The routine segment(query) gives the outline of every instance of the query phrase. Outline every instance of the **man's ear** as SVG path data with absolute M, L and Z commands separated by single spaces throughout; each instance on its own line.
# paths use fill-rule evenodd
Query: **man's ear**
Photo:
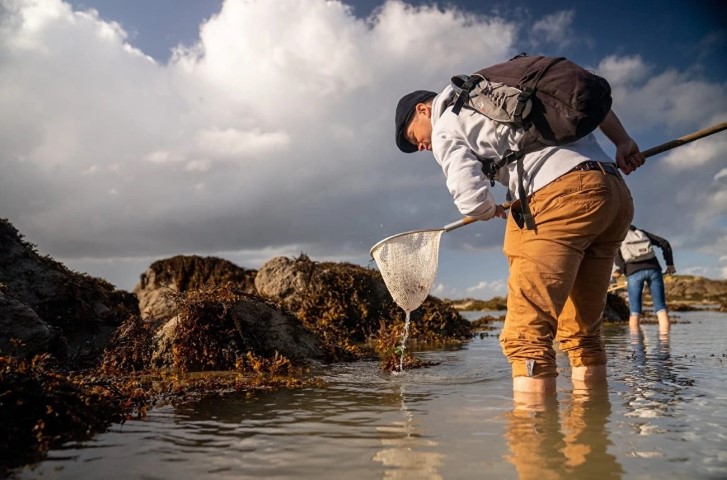
M 415 108 L 416 112 L 423 115 L 428 116 L 426 117 L 431 117 L 431 106 L 428 104 L 422 103 L 418 103 Z

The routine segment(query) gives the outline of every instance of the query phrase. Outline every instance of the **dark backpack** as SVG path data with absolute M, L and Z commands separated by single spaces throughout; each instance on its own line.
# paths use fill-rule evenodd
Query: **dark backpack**
M 531 56 L 522 53 L 508 61 L 482 69 L 469 76 L 461 75 L 452 78 L 452 86 L 457 94 L 452 111 L 458 115 L 463 107 L 484 113 L 477 107 L 478 85 L 484 80 L 506 85 L 520 91 L 512 115 L 511 127 L 525 130 L 517 150 L 507 152 L 500 159 L 483 159 L 483 169 L 493 185 L 495 174 L 503 166 L 518 160 L 519 190 L 523 219 L 530 229 L 534 229 L 535 225 L 529 210 L 522 181 L 522 158 L 527 154 L 549 146 L 555 146 L 574 142 L 595 130 L 605 119 L 611 108 L 612 102 L 610 85 L 605 79 L 562 57 Z M 521 112 L 530 112 L 522 118 Z

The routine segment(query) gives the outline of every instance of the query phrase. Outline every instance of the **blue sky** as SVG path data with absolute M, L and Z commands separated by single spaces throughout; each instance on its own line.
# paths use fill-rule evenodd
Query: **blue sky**
M 700 72 L 708 78 L 723 79 L 727 71 L 725 59 L 727 16 L 727 6 L 719 0 L 644 0 L 637 2 L 626 0 L 613 0 L 609 2 L 554 0 L 546 2 L 516 0 L 500 1 L 461 0 L 453 2 L 437 2 L 441 6 L 452 5 L 469 12 L 485 15 L 495 13 L 522 20 L 524 30 L 541 18 L 561 12 L 572 12 L 573 20 L 563 38 L 571 37 L 565 48 L 560 49 L 561 44 L 550 45 L 541 53 L 567 55 L 579 61 L 614 54 L 640 55 L 663 67 L 689 67 L 699 62 L 710 65 Z M 79 9 L 95 8 L 104 19 L 120 22 L 131 36 L 130 41 L 149 55 L 162 62 L 168 60 L 172 48 L 181 43 L 190 44 L 198 40 L 200 23 L 220 11 L 223 0 L 72 0 L 70 4 Z M 356 15 L 365 18 L 384 2 L 380 0 L 357 0 L 344 3 L 352 6 Z M 429 5 L 435 2 L 418 0 L 406 2 L 412 5 Z
M 177 254 L 218 255 L 250 269 L 274 256 L 307 253 L 314 259 L 369 264 L 368 248 L 383 237 L 408 230 L 441 226 L 459 218 L 444 185 L 442 174 L 430 154 L 403 155 L 393 145 L 393 108 L 400 95 L 416 88 L 441 89 L 452 74 L 470 72 L 522 52 L 567 56 L 607 77 L 614 87 L 614 109 L 643 150 L 727 119 L 727 28 L 724 1 L 644 1 L 639 2 L 511 1 L 406 2 L 297 0 L 73 0 L 0 0 L 0 170 L 0 217 L 7 217 L 41 250 L 75 269 L 106 278 L 121 288 L 131 289 L 150 262 Z M 635 224 L 672 241 L 677 272 L 727 279 L 727 132 L 660 155 L 627 179 L 636 203 Z M 487 298 L 504 294 L 508 268 L 501 252 L 503 224 L 495 221 L 474 224 L 443 235 L 435 296 Z

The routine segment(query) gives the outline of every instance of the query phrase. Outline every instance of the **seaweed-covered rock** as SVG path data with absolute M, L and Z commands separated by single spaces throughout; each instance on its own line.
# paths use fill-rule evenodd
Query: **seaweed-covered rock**
M 188 291 L 170 298 L 175 302 L 178 315 L 167 321 L 158 331 L 154 332 L 149 328 L 150 323 L 130 318 L 117 332 L 110 344 L 104 357 L 104 365 L 123 370 L 142 370 L 150 368 L 170 368 L 190 371 L 213 370 L 236 370 L 250 353 L 256 358 L 271 359 L 279 355 L 299 364 L 312 359 L 322 360 L 325 356 L 317 337 L 305 329 L 294 315 L 268 300 L 233 288 L 228 285 L 214 288 Z
M 727 297 L 727 280 L 715 280 L 702 277 L 687 275 L 667 275 L 664 279 L 666 298 L 670 300 L 685 302 L 692 301 L 699 301 L 708 302 L 722 298 Z
M 316 332 L 328 341 L 343 343 L 347 341 L 360 342 L 370 339 L 384 326 L 403 321 L 404 313 L 393 301 L 378 271 L 347 263 L 313 262 L 305 254 L 295 259 L 277 256 L 261 266 L 255 278 L 255 285 L 260 294 L 281 303 L 299 317 L 308 328 Z M 448 303 L 429 296 L 421 307 L 411 313 L 411 338 L 430 341 L 456 338 L 469 338 L 471 334 L 470 324 Z
M 452 301 L 454 307 L 459 311 L 463 311 L 502 310 L 507 310 L 507 299 L 504 297 L 496 296 L 488 300 L 484 300 L 469 298 L 461 299 L 456 301 Z
M 0 355 L 0 477 L 4 478 L 3 469 L 41 460 L 49 448 L 58 446 L 67 441 L 87 439 L 93 433 L 102 431 L 112 423 L 124 421 L 130 415 L 142 415 L 149 398 L 132 382 L 122 382 L 60 371 L 49 356 L 45 353 L 27 361 Z
M 715 280 L 702 277 L 687 275 L 666 275 L 664 279 L 667 302 L 670 309 L 676 311 L 676 304 L 681 304 L 682 308 L 688 309 L 690 306 L 692 309 L 707 308 L 715 308 L 719 311 L 727 311 L 727 280 Z M 646 301 L 651 299 L 648 290 L 644 296 Z
M 24 241 L 21 234 L 5 219 L 0 219 L 0 282 L 7 297 L 26 306 L 47 326 L 59 329 L 68 345 L 71 358 L 77 361 L 95 362 L 103 347 L 115 329 L 129 316 L 139 314 L 136 298 L 128 292 L 118 290 L 104 280 L 71 271 L 62 264 L 46 256 L 39 255 L 33 245 Z M 11 341 L 11 332 L 21 328 L 32 316 L 28 311 L 24 311 L 15 303 L 13 316 L 5 319 L 16 326 L 0 330 L 0 346 Z M 31 351 L 44 344 L 45 340 L 35 337 Z
M 215 257 L 185 256 L 180 255 L 154 262 L 141 276 L 133 291 L 138 298 L 140 311 L 143 318 L 152 319 L 163 323 L 176 315 L 176 305 L 172 297 L 178 293 L 184 293 L 191 290 L 204 289 L 227 284 L 231 284 L 235 289 L 250 293 L 255 293 L 254 279 L 256 271 L 242 268 L 227 260 Z

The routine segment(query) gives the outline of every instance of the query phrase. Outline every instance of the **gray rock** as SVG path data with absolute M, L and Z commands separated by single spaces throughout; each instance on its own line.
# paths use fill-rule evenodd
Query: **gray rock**
M 165 322 L 176 315 L 176 305 L 173 299 L 174 295 L 180 293 L 176 285 L 171 281 L 167 281 L 157 278 L 157 273 L 149 268 L 146 272 L 141 275 L 141 280 L 135 287 L 133 292 L 136 296 L 138 300 L 140 313 L 141 317 L 148 320 L 160 322 Z
M 313 334 L 304 328 L 298 318 L 287 310 L 281 309 L 277 304 L 252 296 L 243 299 L 235 305 L 232 312 L 238 324 L 238 329 L 241 335 L 248 338 L 247 343 L 253 342 L 257 345 L 249 345 L 254 349 L 269 354 L 277 351 L 291 360 L 316 359 L 321 359 L 323 355 L 320 349 L 320 340 Z
M 299 260 L 286 257 L 275 257 L 262 265 L 255 278 L 255 286 L 258 292 L 264 296 L 286 304 L 297 304 L 301 301 L 300 297 L 306 294 L 311 285 L 312 270 Z
M 132 291 L 137 297 L 142 318 L 162 324 L 178 314 L 174 296 L 191 290 L 209 288 L 227 284 L 231 284 L 238 290 L 250 293 L 255 293 L 255 287 L 253 281 L 256 271 L 240 267 L 224 259 L 215 257 L 187 256 L 180 255 L 156 261 L 140 276 L 140 280 Z
M 30 307 L 0 291 L 0 333 L 0 352 L 4 354 L 21 357 L 31 357 L 36 354 L 47 352 L 53 349 L 53 344 L 57 342 L 59 337 L 59 331 L 53 328 L 37 316 Z

